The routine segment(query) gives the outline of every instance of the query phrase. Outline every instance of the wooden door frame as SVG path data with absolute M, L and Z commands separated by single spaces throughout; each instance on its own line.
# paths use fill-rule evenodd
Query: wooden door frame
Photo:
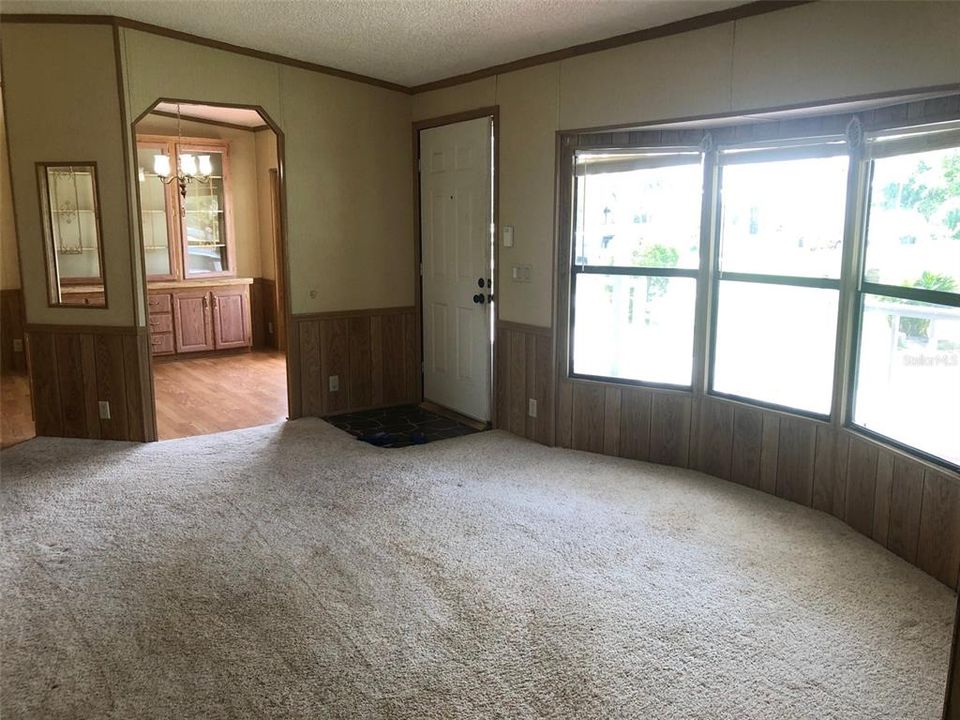
M 277 325 L 274 329 L 277 349 L 286 353 L 288 348 L 287 329 L 288 325 L 287 318 L 286 281 L 285 274 L 280 270 L 287 267 L 286 250 L 283 234 L 281 230 L 282 198 L 281 182 L 279 169 L 270 168 L 268 173 L 270 180 L 271 214 L 271 230 L 274 247 L 275 294 Z
M 278 227 L 279 243 L 282 247 L 284 263 L 277 259 L 276 271 L 278 283 L 282 282 L 284 289 L 283 306 L 283 316 L 287 334 L 287 350 L 284 355 L 286 376 L 288 411 L 288 419 L 295 419 L 300 416 L 299 394 L 300 390 L 299 376 L 295 377 L 295 365 L 291 363 L 289 333 L 293 324 L 290 312 L 291 302 L 288 278 L 288 214 L 285 163 L 285 134 L 261 104 L 233 103 L 163 96 L 158 98 L 130 122 L 126 160 L 129 183 L 134 185 L 135 197 L 136 221 L 130 223 L 136 227 L 142 212 L 139 183 L 133 183 L 129 173 L 132 169 L 129 164 L 136 158 L 136 126 L 161 103 L 168 103 L 255 110 L 274 134 L 277 145 L 277 173 L 279 188 L 280 211 L 276 221 Z M 149 412 L 153 419 L 153 425 L 144 440 L 157 441 L 157 415 L 153 355 L 148 346 L 147 370 L 149 391 Z M 139 273 L 142 280 L 142 290 L 139 301 L 147 314 L 149 291 L 143 252 L 141 248 Z M 133 237 L 134 241 L 143 243 L 138 230 Z M 258 128 L 250 128 L 253 133 Z
M 412 122 L 412 147 L 414 247 L 415 252 L 414 266 L 416 322 L 416 331 L 419 341 L 417 348 L 417 363 L 420 369 L 417 375 L 417 394 L 419 401 L 423 403 L 423 363 L 422 278 L 421 272 L 422 254 L 420 182 L 419 155 L 420 156 L 420 131 L 482 118 L 490 118 L 492 122 L 493 139 L 492 146 L 492 192 L 493 226 L 492 250 L 494 292 L 494 311 L 491 318 L 490 363 L 490 423 L 493 428 L 500 427 L 496 403 L 498 382 L 496 362 L 496 329 L 499 322 L 500 290 L 499 238 L 500 234 L 499 209 L 499 190 L 500 108 L 498 104 Z

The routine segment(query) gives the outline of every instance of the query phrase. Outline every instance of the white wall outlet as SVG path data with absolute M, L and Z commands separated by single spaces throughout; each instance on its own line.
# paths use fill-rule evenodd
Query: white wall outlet
M 328 381 L 329 392 L 335 392 L 339 391 L 339 375 L 330 375 Z
M 514 227 L 507 225 L 503 227 L 503 236 L 502 245 L 506 248 L 510 248 L 514 246 Z
M 98 404 L 99 414 L 99 418 L 103 420 L 107 420 L 111 419 L 110 405 L 109 401 L 99 401 Z
M 533 398 L 528 398 L 528 416 L 532 418 L 537 418 L 537 401 Z
M 23 352 L 23 341 L 21 338 L 13 339 L 13 352 Z

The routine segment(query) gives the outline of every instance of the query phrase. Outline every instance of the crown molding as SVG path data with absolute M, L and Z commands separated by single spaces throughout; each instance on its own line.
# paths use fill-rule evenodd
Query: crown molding
M 414 86 L 406 86 L 380 79 L 252 48 L 233 44 L 118 16 L 69 14 L 24 14 L 0 13 L 0 23 L 85 24 L 123 27 L 226 51 L 412 95 L 449 87 L 497 75 L 592 53 L 670 36 L 815 2 L 817 0 L 756 0 L 742 5 L 696 16 L 654 27 L 626 33 L 516 60 Z
M 375 86 L 401 93 L 410 94 L 409 88 L 399 84 L 327 66 L 221 41 L 123 17 L 106 15 L 40 14 L 5 14 L 0 14 L 0 23 L 43 24 L 75 24 L 104 25 L 127 28 L 192 43 L 331 76 Z

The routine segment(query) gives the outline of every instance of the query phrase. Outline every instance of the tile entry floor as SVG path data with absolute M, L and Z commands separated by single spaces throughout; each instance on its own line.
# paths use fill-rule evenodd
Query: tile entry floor
M 327 417 L 325 421 L 361 439 L 382 433 L 389 437 L 381 436 L 382 442 L 371 443 L 384 447 L 395 448 L 419 444 L 414 440 L 418 433 L 422 433 L 422 439 L 429 442 L 480 432 L 478 429 L 437 414 L 415 405 L 406 405 L 392 408 L 370 410 L 347 414 Z

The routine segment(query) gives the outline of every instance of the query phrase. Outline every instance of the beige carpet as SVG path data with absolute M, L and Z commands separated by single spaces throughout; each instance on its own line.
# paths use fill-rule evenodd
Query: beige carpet
M 39 439 L 2 453 L 2 717 L 9 718 L 657 718 L 673 719 L 938 718 L 945 676 L 954 593 L 829 516 L 697 473 L 542 447 L 497 431 L 395 451 L 370 447 L 318 420 L 305 421 L 149 445 Z

